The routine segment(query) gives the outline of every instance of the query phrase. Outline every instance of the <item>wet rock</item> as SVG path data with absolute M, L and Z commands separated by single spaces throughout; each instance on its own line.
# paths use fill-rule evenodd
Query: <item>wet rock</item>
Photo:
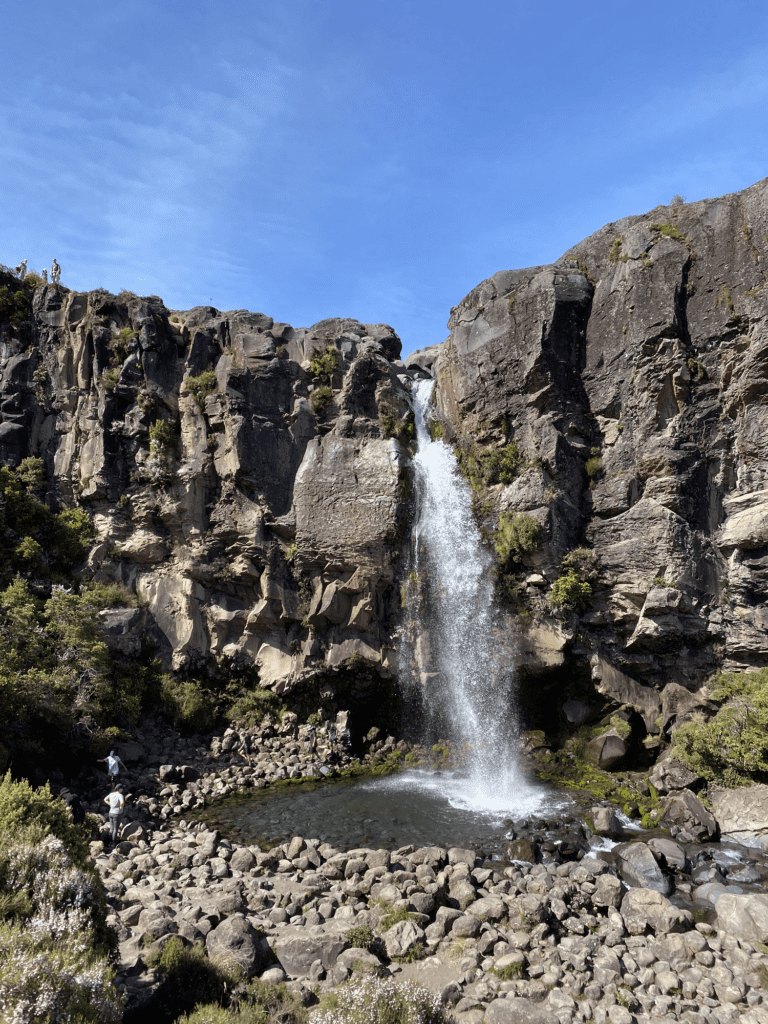
M 591 808 L 590 813 L 594 831 L 598 834 L 619 838 L 623 836 L 624 832 L 622 825 L 613 807 L 607 806 L 596 806 Z
M 655 890 L 664 895 L 671 893 L 673 889 L 673 880 L 662 871 L 648 846 L 642 842 L 618 844 L 612 852 L 617 861 L 622 878 L 631 886 L 637 886 Z
M 503 849 L 503 856 L 506 860 L 513 861 L 520 861 L 532 863 L 536 863 L 539 859 L 538 848 L 535 842 L 529 839 L 523 838 L 518 838 L 506 844 Z
M 681 790 L 668 796 L 662 806 L 659 820 L 670 825 L 676 825 L 692 835 L 697 837 L 716 838 L 719 834 L 719 829 L 717 821 L 696 796 L 688 790 Z
M 662 867 L 666 867 L 677 872 L 686 872 L 690 870 L 690 862 L 683 847 L 674 841 L 662 838 L 655 837 L 648 840 L 648 846 L 661 863 Z

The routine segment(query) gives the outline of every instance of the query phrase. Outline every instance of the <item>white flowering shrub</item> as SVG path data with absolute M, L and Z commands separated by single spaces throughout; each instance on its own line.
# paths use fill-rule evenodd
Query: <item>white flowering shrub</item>
M 399 985 L 392 979 L 379 979 L 368 976 L 347 985 L 343 986 L 326 998 L 319 1013 L 312 1015 L 312 1024 L 450 1024 L 454 1018 L 441 1003 L 438 996 L 426 989 L 410 983 Z
M 75 1019 L 88 1024 L 117 1024 L 122 1018 L 123 1003 L 113 986 L 113 974 L 100 938 L 104 928 L 103 895 L 94 875 L 74 865 L 64 843 L 54 835 L 42 836 L 39 825 L 12 839 L 5 837 L 0 847 L 0 918 L 0 989 L 0 1019 L 6 1024 L 68 1024 Z

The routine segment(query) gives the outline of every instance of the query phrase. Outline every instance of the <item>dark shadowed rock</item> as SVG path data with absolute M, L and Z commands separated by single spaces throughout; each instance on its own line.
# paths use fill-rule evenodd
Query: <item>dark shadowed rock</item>
M 654 890 L 666 896 L 672 892 L 674 886 L 671 878 L 662 871 L 648 846 L 644 842 L 621 843 L 611 851 L 617 862 L 621 876 L 628 885 Z
M 234 962 L 240 966 L 246 977 L 251 977 L 258 972 L 264 960 L 264 952 L 257 933 L 247 919 L 241 914 L 236 913 L 222 921 L 206 937 L 206 947 L 209 956 L 214 962 L 218 960 L 225 964 Z

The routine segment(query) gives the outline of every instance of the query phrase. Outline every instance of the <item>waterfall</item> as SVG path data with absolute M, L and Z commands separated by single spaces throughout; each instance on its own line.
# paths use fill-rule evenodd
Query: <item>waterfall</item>
M 533 811 L 541 802 L 542 789 L 528 781 L 518 764 L 519 735 L 512 640 L 493 601 L 492 560 L 472 515 L 470 487 L 458 472 L 455 456 L 449 446 L 430 437 L 427 422 L 434 381 L 414 381 L 414 403 L 418 448 L 414 459 L 417 512 L 410 555 L 410 572 L 403 591 L 406 620 L 402 663 L 413 684 L 419 684 L 427 734 L 433 739 L 443 735 L 464 752 L 464 772 L 450 784 L 449 800 L 477 810 L 523 814 Z

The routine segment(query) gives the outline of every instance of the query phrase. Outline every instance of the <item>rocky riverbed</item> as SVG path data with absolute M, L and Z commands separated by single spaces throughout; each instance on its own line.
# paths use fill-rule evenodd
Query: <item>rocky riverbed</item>
M 533 821 L 511 823 L 504 854 L 461 848 L 340 849 L 313 838 L 293 837 L 268 850 L 232 842 L 208 825 L 187 820 L 215 797 L 329 769 L 327 736 L 321 729 L 316 753 L 307 752 L 295 722 L 282 720 L 253 731 L 231 729 L 216 737 L 186 739 L 146 724 L 136 748 L 121 751 L 130 769 L 141 759 L 141 771 L 129 771 L 132 811 L 115 848 L 95 840 L 90 849 L 105 883 L 120 944 L 117 984 L 128 994 L 128 1020 L 149 1008 L 159 979 L 147 963 L 174 934 L 185 944 L 204 943 L 209 957 L 240 963 L 246 974 L 288 983 L 310 1007 L 323 992 L 360 973 L 392 974 L 436 990 L 461 1024 L 498 1024 L 520 1020 L 624 1024 L 648 1019 L 768 1022 L 768 897 L 763 890 L 768 868 L 762 849 L 710 842 L 706 829 L 695 835 L 673 823 L 671 832 L 618 834 L 624 827 L 608 806 L 591 808 L 591 825 L 624 841 L 598 840 L 586 827 Z M 369 740 L 369 765 L 405 746 L 383 736 Z M 690 790 L 670 794 L 685 804 Z M 100 812 L 96 794 L 88 809 Z

